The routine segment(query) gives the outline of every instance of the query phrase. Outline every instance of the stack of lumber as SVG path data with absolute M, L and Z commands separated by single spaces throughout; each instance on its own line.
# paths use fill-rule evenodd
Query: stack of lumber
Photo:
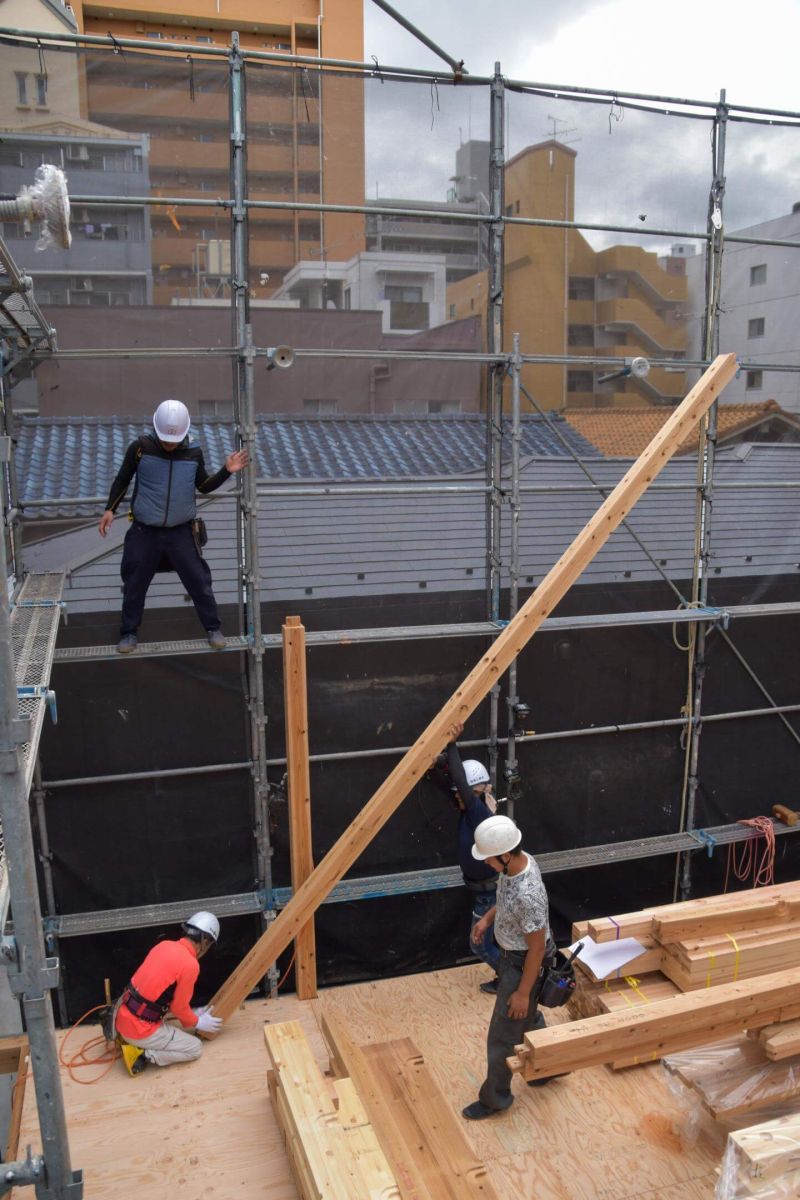
M 718 1193 L 719 1200 L 792 1200 L 800 1194 L 800 1116 L 792 1114 L 729 1134 Z
M 768 1026 L 758 1031 L 758 1037 L 765 1050 L 766 1057 L 773 1061 L 780 1061 L 787 1058 L 800 1055 L 800 1020 Z
M 512 1070 L 521 1072 L 527 1080 L 627 1059 L 644 1061 L 739 1035 L 743 1029 L 755 1029 L 800 1018 L 800 967 L 748 980 L 714 986 L 703 991 L 684 994 L 528 1033 L 509 1063 Z M 800 1072 L 795 1071 L 795 1086 L 800 1093 Z M 788 1068 L 793 1059 L 773 1066 Z
M 800 1093 L 800 1059 L 772 1061 L 766 1055 L 764 1046 L 756 1039 L 740 1037 L 704 1047 L 701 1052 L 668 1054 L 664 1059 L 664 1067 L 698 1099 L 702 1106 L 715 1120 L 741 1123 L 740 1118 L 760 1109 L 794 1102 Z
M 268 1074 L 270 1093 L 285 1139 L 286 1147 L 297 1185 L 305 1200 L 318 1200 L 322 1197 L 340 1200 L 397 1200 L 400 1195 L 393 1175 L 350 1079 L 335 1080 L 332 1093 L 312 1054 L 299 1021 L 265 1026 L 265 1037 L 273 1068 Z
M 767 888 L 714 896 L 574 924 L 573 941 L 590 935 L 596 943 L 634 936 L 644 947 L 643 953 L 625 965 L 620 975 L 639 977 L 656 971 L 672 981 L 681 992 L 800 966 L 800 880 Z M 577 965 L 598 988 L 603 986 L 579 960 Z M 584 993 L 593 989 L 585 989 L 581 1004 L 591 1004 Z
M 265 1037 L 274 1068 L 269 1074 L 270 1090 L 303 1200 L 357 1200 L 361 1197 L 378 1200 L 498 1200 L 485 1168 L 467 1141 L 463 1125 L 439 1089 L 416 1045 L 408 1038 L 360 1046 L 354 1042 L 346 1025 L 335 1013 L 321 1013 L 320 1023 L 329 1051 L 333 1081 L 322 1077 L 298 1022 L 265 1026 Z

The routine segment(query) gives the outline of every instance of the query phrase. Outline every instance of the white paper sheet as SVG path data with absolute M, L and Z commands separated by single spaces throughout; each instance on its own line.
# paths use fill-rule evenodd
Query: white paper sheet
M 596 944 L 590 936 L 579 939 L 583 944 L 583 948 L 577 956 L 593 973 L 597 979 L 603 980 L 643 953 L 646 949 L 637 939 L 630 937 Z M 576 942 L 568 948 L 567 954 L 571 953 L 580 942 Z

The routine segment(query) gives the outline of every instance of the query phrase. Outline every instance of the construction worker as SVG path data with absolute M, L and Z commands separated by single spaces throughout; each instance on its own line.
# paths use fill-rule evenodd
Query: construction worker
M 199 960 L 218 941 L 220 929 L 218 919 L 211 912 L 201 911 L 189 917 L 182 927 L 184 936 L 178 940 L 162 940 L 153 947 L 125 989 L 116 1006 L 114 1026 L 121 1043 L 123 1058 L 130 1074 L 137 1074 L 150 1062 L 160 1067 L 195 1060 L 202 1054 L 202 1042 L 194 1033 L 218 1034 L 223 1023 L 222 1018 L 214 1017 L 210 1008 L 191 1008 L 190 1003 L 199 971 Z M 169 1012 L 184 1027 L 163 1020 Z
M 447 795 L 459 812 L 457 837 L 458 859 L 465 885 L 471 895 L 472 913 L 469 942 L 470 951 L 492 968 L 495 976 L 479 985 L 481 991 L 495 995 L 498 985 L 497 970 L 499 950 L 493 936 L 493 929 L 489 925 L 483 938 L 476 943 L 471 936 L 475 925 L 495 906 L 496 898 L 497 872 L 485 863 L 477 861 L 471 854 L 476 827 L 496 812 L 496 802 L 492 794 L 489 774 L 484 765 L 476 759 L 468 759 L 462 762 L 456 743 L 463 730 L 463 724 L 457 723 L 450 730 L 451 739 L 443 755 L 439 756 L 427 776 Z
M 134 652 L 148 588 L 157 570 L 175 570 L 194 604 L 213 650 L 222 650 L 226 644 L 212 588 L 210 569 L 201 553 L 196 518 L 195 491 L 207 494 L 219 488 L 228 478 L 248 465 L 247 451 L 237 450 L 228 455 L 222 468 L 213 475 L 207 473 L 201 448 L 189 443 L 190 416 L 185 404 L 176 400 L 164 400 L 153 415 L 154 436 L 145 433 L 129 445 L 118 473 L 111 486 L 107 507 L 99 523 L 99 533 L 105 538 L 132 479 L 136 476 L 129 520 L 133 522 L 125 537 L 121 571 L 123 583 L 122 621 L 117 649 L 122 655 Z
M 464 1117 L 471 1120 L 488 1118 L 510 1107 L 513 1102 L 511 1091 L 512 1073 L 506 1061 L 523 1040 L 524 1033 L 544 1026 L 545 1022 L 537 1006 L 537 984 L 545 955 L 553 947 L 549 929 L 548 899 L 539 869 L 534 859 L 521 848 L 521 831 L 508 816 L 494 815 L 476 827 L 472 854 L 476 861 L 487 863 L 499 873 L 496 908 L 487 912 L 475 926 L 472 935 L 476 943 L 484 938 L 492 922 L 499 947 L 499 984 L 487 1038 L 487 1075 L 476 1100 L 462 1110 Z M 542 1085 L 554 1077 L 531 1081 L 531 1085 Z

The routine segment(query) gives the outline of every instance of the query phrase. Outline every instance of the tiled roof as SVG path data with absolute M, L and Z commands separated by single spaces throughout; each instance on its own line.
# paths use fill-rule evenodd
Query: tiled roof
M 363 417 L 297 418 L 289 416 L 259 417 L 257 423 L 258 476 L 271 479 L 347 479 L 404 478 L 463 474 L 482 470 L 486 452 L 486 418 L 478 414 L 428 417 Z M 146 429 L 140 421 L 123 418 L 45 418 L 23 417 L 19 423 L 16 463 L 22 502 L 39 499 L 106 495 L 129 442 Z M 234 448 L 233 422 L 218 418 L 193 423 L 192 434 L 203 448 L 207 466 L 214 471 Z M 522 455 L 565 459 L 570 455 L 549 424 L 537 415 L 524 415 L 522 422 Z M 555 426 L 580 457 L 599 458 L 598 451 L 561 417 L 554 417 Z M 506 435 L 503 457 L 510 456 L 510 437 Z
M 665 407 L 642 406 L 626 408 L 582 409 L 566 409 L 563 415 L 574 430 L 588 440 L 606 457 L 638 457 L 643 451 L 667 419 L 673 410 Z M 743 434 L 763 421 L 779 415 L 800 430 L 800 422 L 791 414 L 784 412 L 774 399 L 754 404 L 720 404 L 718 411 L 718 440 L 726 440 Z M 697 430 L 693 430 L 677 453 L 686 453 L 696 448 L 698 440 Z
M 453 594 L 481 589 L 486 561 L 486 498 L 481 493 L 422 495 L 411 490 L 402 495 L 262 496 L 258 530 L 263 600 L 293 601 L 410 594 Z M 800 549 L 797 497 L 800 490 L 800 445 L 753 444 L 745 455 L 725 450 L 717 457 L 711 543 L 710 588 L 720 579 L 785 577 L 797 579 Z M 582 573 L 580 584 L 657 583 L 660 566 L 673 580 L 691 580 L 694 559 L 696 504 L 696 462 L 691 456 L 671 461 L 629 514 L 628 524 L 649 551 L 649 558 L 627 528 L 618 529 Z M 521 480 L 538 490 L 523 492 L 519 529 L 519 582 L 523 592 L 539 582 L 597 509 L 601 499 L 575 462 L 554 458 L 525 460 Z M 30 570 L 69 569 L 65 596 L 71 613 L 113 611 L 120 601 L 120 560 L 127 521 L 117 520 L 104 541 L 94 523 L 32 543 L 23 549 L 24 561 Z M 219 603 L 235 605 L 239 578 L 236 551 L 235 507 L 231 500 L 209 501 L 201 509 L 210 534 L 206 551 Z M 189 604 L 177 575 L 158 574 L 149 592 L 148 606 L 186 608 Z M 621 479 L 628 463 L 597 458 L 589 469 L 598 486 L 606 493 Z M 500 554 L 504 587 L 508 581 L 511 523 L 507 509 L 502 516 Z

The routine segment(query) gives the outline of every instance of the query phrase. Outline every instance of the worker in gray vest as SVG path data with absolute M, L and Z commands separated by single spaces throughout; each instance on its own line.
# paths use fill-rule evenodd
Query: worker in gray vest
M 144 434 L 129 445 L 119 471 L 112 484 L 106 509 L 99 524 L 100 535 L 106 537 L 116 511 L 135 475 L 129 520 L 133 522 L 125 537 L 121 571 L 123 586 L 122 620 L 117 651 L 125 655 L 136 650 L 147 591 L 157 569 L 175 570 L 194 604 L 213 650 L 222 650 L 226 644 L 213 592 L 210 569 L 202 556 L 196 521 L 196 491 L 206 495 L 220 487 L 230 476 L 247 466 L 248 452 L 239 449 L 228 455 L 222 468 L 211 476 L 207 473 L 201 448 L 189 442 L 190 416 L 185 404 L 176 400 L 163 400 L 153 416 L 154 435 Z

